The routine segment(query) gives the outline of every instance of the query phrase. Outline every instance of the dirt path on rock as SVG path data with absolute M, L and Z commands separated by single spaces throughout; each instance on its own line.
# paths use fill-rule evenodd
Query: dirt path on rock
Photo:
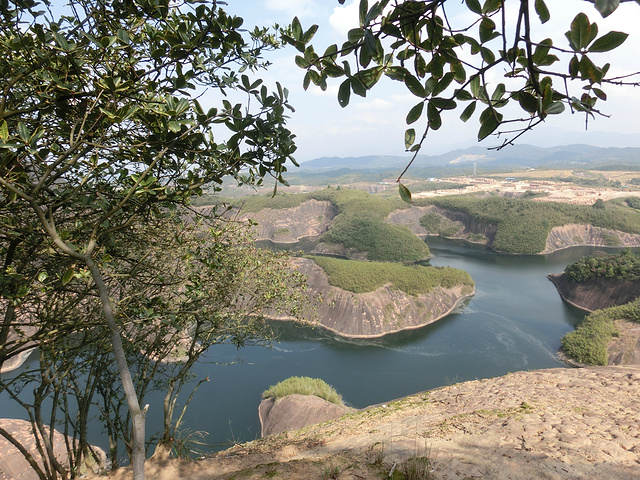
M 638 478 L 640 465 L 640 367 L 595 367 L 577 369 L 565 368 L 513 373 L 503 377 L 463 383 L 412 396 L 345 416 L 339 420 L 239 446 L 212 458 L 190 463 L 172 461 L 149 463 L 148 479 L 188 478 L 192 480 L 277 478 L 282 479 L 323 478 L 354 479 L 383 478 L 393 464 L 409 457 L 428 454 L 432 461 L 434 478 L 442 480 L 485 479 L 546 479 L 559 480 L 591 478 L 629 480 Z M 121 470 L 115 478 L 127 478 Z

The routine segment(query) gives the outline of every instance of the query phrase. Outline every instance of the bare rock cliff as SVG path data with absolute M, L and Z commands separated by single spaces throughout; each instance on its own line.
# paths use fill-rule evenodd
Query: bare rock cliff
M 585 282 L 577 282 L 573 280 L 565 273 L 559 274 L 551 274 L 547 276 L 555 285 L 562 298 L 569 303 L 577 307 L 590 312 L 595 310 L 602 309 L 625 304 L 631 302 L 640 296 L 640 281 L 620 280 L 616 279 L 600 278 Z
M 574 246 L 582 246 L 586 245 L 595 246 L 611 246 L 634 247 L 640 246 L 640 235 L 586 225 L 571 224 L 553 228 L 548 236 L 545 250 L 540 253 L 550 253 L 557 250 Z
M 486 239 L 483 243 L 491 244 L 495 238 L 496 230 L 495 226 L 482 223 L 477 221 L 468 215 L 462 212 L 452 211 L 431 205 L 425 207 L 415 206 L 408 209 L 395 210 L 387 217 L 387 221 L 392 224 L 404 225 L 417 235 L 424 236 L 438 234 L 430 232 L 420 225 L 420 219 L 427 213 L 435 213 L 449 220 L 460 224 L 460 230 L 450 238 L 468 239 L 469 235 L 482 235 Z M 480 243 L 477 240 L 473 243 Z
M 305 395 L 294 394 L 281 398 L 268 398 L 261 401 L 258 410 L 262 437 L 287 431 L 297 430 L 306 426 L 337 419 L 353 409 L 345 406 L 332 403 L 313 395 Z
M 304 237 L 312 237 L 322 235 L 329 228 L 338 212 L 337 208 L 328 201 L 309 200 L 294 208 L 282 209 L 264 209 L 258 212 L 245 214 L 243 218 L 252 220 L 256 222 L 256 240 L 270 240 L 277 243 L 294 243 Z
M 297 269 L 307 276 L 312 291 L 322 294 L 322 302 L 316 306 L 316 322 L 319 326 L 345 337 L 358 338 L 373 338 L 404 330 L 419 328 L 430 324 L 449 314 L 466 299 L 473 295 L 474 289 L 469 286 L 458 286 L 452 289 L 436 288 L 429 293 L 418 296 L 411 296 L 401 291 L 385 286 L 373 292 L 358 294 L 340 289 L 329 284 L 327 275 L 322 268 L 309 259 L 296 259 Z

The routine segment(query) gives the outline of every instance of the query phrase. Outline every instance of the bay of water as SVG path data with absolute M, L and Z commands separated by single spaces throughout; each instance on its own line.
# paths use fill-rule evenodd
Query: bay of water
M 213 347 L 196 369 L 198 377 L 210 376 L 211 382 L 201 387 L 189 408 L 186 421 L 189 427 L 209 432 L 208 441 L 213 444 L 253 440 L 259 436 L 260 428 L 257 411 L 261 393 L 270 386 L 291 376 L 307 376 L 320 378 L 336 388 L 347 404 L 359 408 L 388 401 L 410 394 L 462 381 L 492 377 L 516 371 L 567 366 L 557 358 L 561 337 L 573 329 L 584 316 L 583 312 L 563 302 L 546 274 L 562 272 L 566 265 L 597 249 L 589 247 L 576 247 L 545 256 L 517 256 L 497 254 L 486 247 L 459 241 L 431 238 L 427 242 L 434 256 L 430 263 L 435 266 L 449 266 L 469 271 L 476 284 L 476 295 L 457 312 L 425 328 L 400 333 L 373 340 L 345 340 L 317 329 L 286 324 L 276 325 L 280 338 L 271 348 L 250 347 L 239 350 L 228 346 Z M 150 420 L 155 416 L 152 405 Z M 215 364 L 237 362 L 226 366 Z
M 211 380 L 200 387 L 188 408 L 184 421 L 186 431 L 208 431 L 206 442 L 216 448 L 259 438 L 260 428 L 257 411 L 262 392 L 270 386 L 291 376 L 307 376 L 321 378 L 337 389 L 348 405 L 358 408 L 389 401 L 410 394 L 462 381 L 492 377 L 515 371 L 567 366 L 557 359 L 561 336 L 570 332 L 585 314 L 563 302 L 546 275 L 561 272 L 566 265 L 596 250 L 588 246 L 563 250 L 547 256 L 522 256 L 500 255 L 483 246 L 430 237 L 427 241 L 433 254 L 432 265 L 460 268 L 470 273 L 476 284 L 476 295 L 457 312 L 425 328 L 400 333 L 373 340 L 348 340 L 337 337 L 322 330 L 285 323 L 274 324 L 279 339 L 270 347 L 250 346 L 238 350 L 231 346 L 222 345 L 211 348 L 195 367 L 195 380 L 207 377 Z M 160 395 L 152 395 L 144 399 L 150 406 L 147 419 L 149 435 L 162 426 L 162 399 Z M 21 412 L 15 410 L 2 398 L 2 417 L 22 417 Z M 90 441 L 107 448 L 105 437 L 97 430 L 90 433 Z

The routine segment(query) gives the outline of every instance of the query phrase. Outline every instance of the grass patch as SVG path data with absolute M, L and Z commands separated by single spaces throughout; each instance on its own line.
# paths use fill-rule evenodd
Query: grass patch
M 622 319 L 640 323 L 640 298 L 627 304 L 595 311 L 588 315 L 578 326 L 575 331 L 567 333 L 562 339 L 562 349 L 565 354 L 583 364 L 594 365 L 608 365 L 607 347 L 613 336 L 619 335 L 613 320 Z
M 440 267 L 409 265 L 403 265 L 395 263 L 375 262 L 368 262 L 353 260 L 343 260 L 330 257 L 324 257 L 310 256 L 309 258 L 325 270 L 329 278 L 329 284 L 339 288 L 356 293 L 363 293 L 370 292 L 390 283 L 393 288 L 414 296 L 430 292 L 434 287 L 452 288 L 459 285 L 473 286 L 474 282 L 467 272 L 449 267 Z
M 295 394 L 316 396 L 334 404 L 341 405 L 343 404 L 342 398 L 333 387 L 329 385 L 324 381 L 320 379 L 307 377 L 291 377 L 269 387 L 269 388 L 262 393 L 262 398 L 281 398 Z
M 605 208 L 597 208 L 587 205 L 577 205 L 555 202 L 535 202 L 523 199 L 494 196 L 479 198 L 472 196 L 458 196 L 423 199 L 414 202 L 420 205 L 436 205 L 442 208 L 465 213 L 480 223 L 496 225 L 496 234 L 492 247 L 498 251 L 509 253 L 534 254 L 545 250 L 547 238 L 552 228 L 569 224 L 585 224 L 612 230 L 616 230 L 640 235 L 640 211 L 630 208 L 625 202 L 617 201 L 605 202 Z

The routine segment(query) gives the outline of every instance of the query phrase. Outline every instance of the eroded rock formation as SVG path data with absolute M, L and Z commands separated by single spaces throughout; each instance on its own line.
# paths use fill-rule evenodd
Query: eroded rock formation
M 628 303 L 640 296 L 640 281 L 622 280 L 606 278 L 598 278 L 585 282 L 577 282 L 573 280 L 565 273 L 559 274 L 551 274 L 547 276 L 555 285 L 562 298 L 569 303 L 579 308 L 590 312 L 595 310 L 607 308 Z
M 346 406 L 331 403 L 317 396 L 293 394 L 282 398 L 273 397 L 262 400 L 258 409 L 261 427 L 261 436 L 265 437 L 269 435 L 295 430 L 311 425 L 336 419 L 348 412 L 354 410 Z
M 461 285 L 450 289 L 438 287 L 427 294 L 412 296 L 388 286 L 382 287 L 372 292 L 358 294 L 340 289 L 329 284 L 327 275 L 322 268 L 309 259 L 296 259 L 296 268 L 307 276 L 312 291 L 321 294 L 322 300 L 317 306 L 315 323 L 322 327 L 342 336 L 354 338 L 373 338 L 404 330 L 419 328 L 430 324 L 449 314 L 465 300 L 474 294 L 474 287 Z

